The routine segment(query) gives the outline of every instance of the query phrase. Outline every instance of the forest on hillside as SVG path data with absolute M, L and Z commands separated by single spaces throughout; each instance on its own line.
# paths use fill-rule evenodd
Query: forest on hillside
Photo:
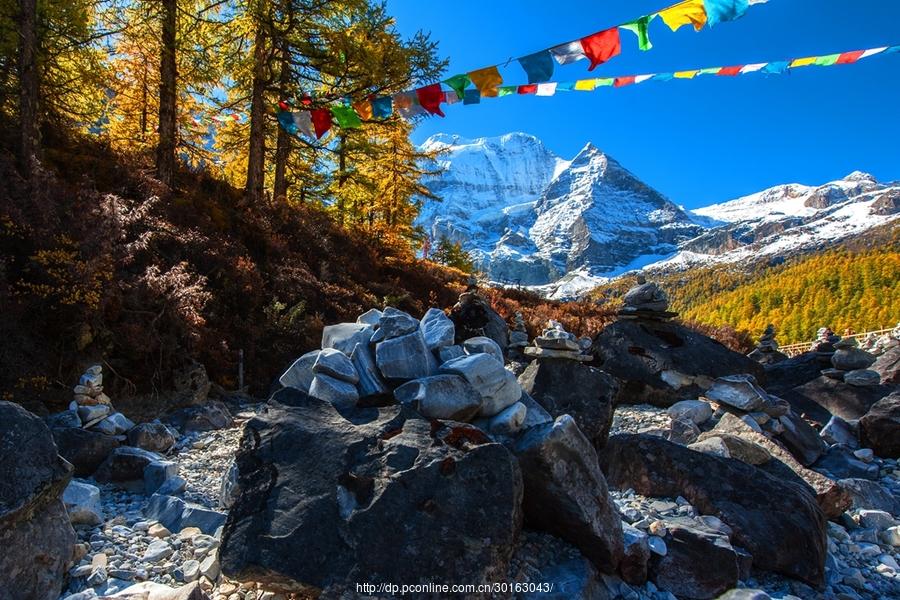
M 776 326 L 779 341 L 783 344 L 811 341 L 820 327 L 827 326 L 840 333 L 847 329 L 859 332 L 894 327 L 900 305 L 900 226 L 889 225 L 869 232 L 864 236 L 823 252 L 797 257 L 775 267 L 764 263 L 753 265 L 720 265 L 655 276 L 670 295 L 671 306 L 683 320 L 713 327 L 727 326 L 756 339 L 770 322 Z M 627 277 L 612 284 L 595 289 L 590 296 L 612 307 L 634 281 L 634 277 Z

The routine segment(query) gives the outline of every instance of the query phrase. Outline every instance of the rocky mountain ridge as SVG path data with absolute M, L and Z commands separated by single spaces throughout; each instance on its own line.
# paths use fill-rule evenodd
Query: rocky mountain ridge
M 495 138 L 464 139 L 457 136 L 435 135 L 423 144 L 423 149 L 441 151 L 437 162 L 442 171 L 425 183 L 443 202 L 426 204 L 417 222 L 435 239 L 446 237 L 462 243 L 489 278 L 499 284 L 528 286 L 558 300 L 573 297 L 598 284 L 635 269 L 680 270 L 707 264 L 756 260 L 778 261 L 795 253 L 814 251 L 859 234 L 900 217 L 900 183 L 880 183 L 871 175 L 855 171 L 843 179 L 817 186 L 794 184 L 781 185 L 730 201 L 688 211 L 647 185 L 611 157 L 589 143 L 569 162 L 550 152 L 538 138 L 522 133 L 514 133 Z

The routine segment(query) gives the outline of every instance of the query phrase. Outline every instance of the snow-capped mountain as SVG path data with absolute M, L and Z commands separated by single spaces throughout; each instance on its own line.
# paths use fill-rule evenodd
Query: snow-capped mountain
M 493 282 L 530 286 L 552 297 L 569 298 L 620 274 L 637 269 L 682 269 L 704 264 L 779 259 L 797 252 L 811 251 L 865 232 L 869 229 L 900 217 L 900 183 L 882 184 L 866 173 L 855 172 L 843 179 L 820 186 L 783 185 L 737 199 L 688 212 L 648 186 L 593 144 L 588 144 L 569 162 L 555 155 L 536 138 L 519 132 L 498 137 L 469 140 L 441 134 L 428 139 L 422 148 L 442 151 L 438 163 L 442 172 L 425 183 L 443 202 L 426 202 L 418 221 L 436 239 L 446 237 L 462 243 Z
M 424 143 L 423 149 L 444 151 L 439 163 L 443 173 L 425 183 L 433 193 L 442 198 L 443 202 L 426 204 L 417 222 L 427 228 L 435 240 L 444 237 L 461 242 L 472 253 L 481 269 L 494 281 L 529 286 L 550 284 L 576 269 L 597 275 L 616 275 L 641 255 L 668 256 L 677 251 L 677 245 L 703 232 L 685 211 L 662 196 L 594 146 L 588 143 L 572 161 L 565 161 L 548 150 L 537 138 L 519 132 L 500 137 L 468 140 L 443 135 L 435 136 Z

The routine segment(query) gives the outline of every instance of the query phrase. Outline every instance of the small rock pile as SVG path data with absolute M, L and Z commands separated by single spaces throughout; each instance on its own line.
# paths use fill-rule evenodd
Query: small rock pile
M 654 282 L 648 282 L 643 275 L 637 275 L 637 285 L 629 290 L 623 298 L 624 306 L 618 313 L 621 318 L 636 318 L 666 320 L 674 317 L 678 314 L 668 311 L 669 300 L 667 294 Z
M 114 436 L 123 434 L 133 427 L 134 423 L 122 414 L 115 411 L 110 399 L 103 391 L 103 377 L 101 365 L 92 365 L 81 376 L 78 383 L 74 388 L 74 397 L 67 411 L 56 415 L 56 423 L 76 426 Z
M 836 350 L 835 344 L 841 340 L 841 336 L 836 335 L 829 327 L 825 326 L 818 329 L 816 340 L 811 344 L 810 351 L 816 353 L 820 361 L 825 363 L 830 362 L 831 357 Z
M 834 343 L 835 351 L 830 358 L 833 368 L 823 370 L 822 374 L 830 378 L 838 380 L 854 386 L 861 387 L 878 386 L 881 381 L 881 375 L 876 371 L 869 369 L 876 361 L 876 357 L 858 347 L 857 341 L 853 338 L 845 338 Z
M 573 334 L 566 331 L 562 324 L 554 320 L 550 320 L 546 329 L 543 330 L 542 334 L 534 339 L 534 346 L 525 348 L 525 355 L 539 360 L 549 358 L 559 358 L 585 362 L 593 361 L 593 356 L 582 352 L 589 352 L 591 347 L 591 340 L 586 338 L 579 339 Z
M 769 324 L 760 338 L 755 349 L 748 355 L 748 357 L 764 365 L 777 363 L 788 359 L 787 356 L 778 350 L 778 344 L 775 339 L 775 330 L 774 325 Z
M 514 326 L 509 335 L 509 348 L 514 349 L 516 348 L 521 349 L 527 347 L 529 344 L 529 339 L 524 319 L 522 313 L 517 311 L 514 317 Z

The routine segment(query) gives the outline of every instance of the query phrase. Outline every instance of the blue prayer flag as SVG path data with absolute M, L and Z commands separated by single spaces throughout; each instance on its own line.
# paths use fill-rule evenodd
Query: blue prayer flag
M 387 118 L 391 116 L 393 111 L 392 106 L 392 99 L 389 97 L 379 97 L 371 101 L 373 117 L 378 118 Z
M 734 20 L 740 18 L 749 9 L 749 0 L 703 0 L 705 9 L 707 14 L 707 23 L 711 27 L 719 23 Z
M 463 101 L 464 105 L 475 104 L 480 104 L 481 93 L 478 89 L 472 88 L 474 89 L 466 89 Z
M 528 77 L 529 84 L 548 82 L 552 77 L 554 69 L 554 61 L 549 51 L 545 50 L 540 52 L 519 58 L 518 61 L 525 71 Z

